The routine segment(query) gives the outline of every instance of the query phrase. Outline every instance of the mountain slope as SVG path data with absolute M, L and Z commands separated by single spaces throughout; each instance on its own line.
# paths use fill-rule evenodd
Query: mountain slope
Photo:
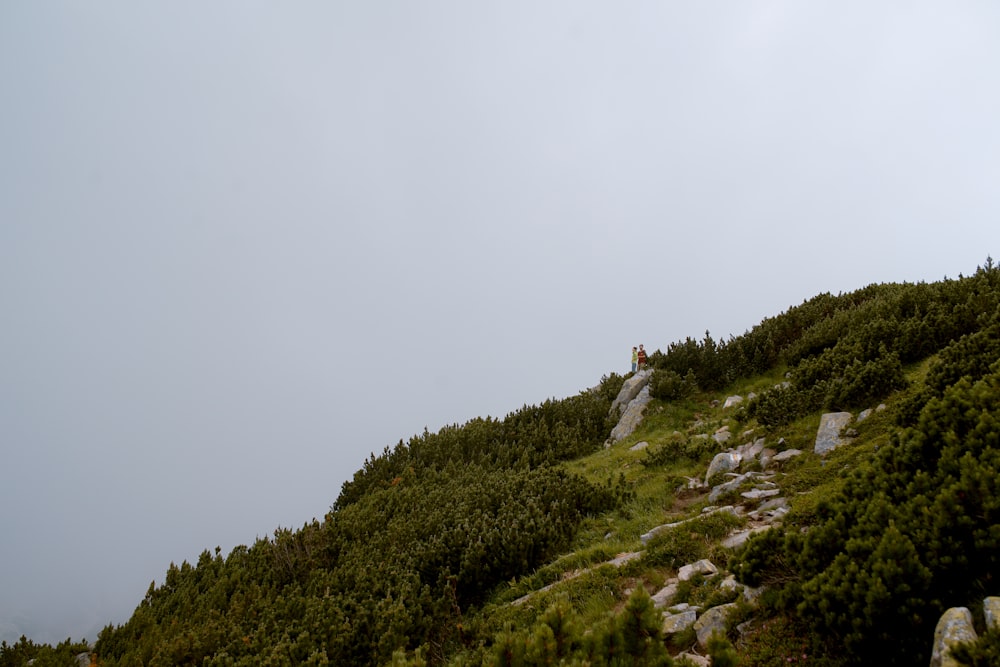
M 346 485 L 325 519 L 223 554 L 204 552 L 195 565 L 170 566 L 162 586 L 152 585 L 128 623 L 102 631 L 95 649 L 102 665 L 415 664 L 666 664 L 682 650 L 711 651 L 719 664 L 738 655 L 748 665 L 782 664 L 805 653 L 813 664 L 913 664 L 928 660 L 934 621 L 942 609 L 996 592 L 998 443 L 1000 399 L 1000 272 L 989 259 L 973 276 L 935 283 L 873 285 L 848 294 L 817 296 L 727 341 L 686 339 L 652 355 L 651 402 L 637 432 L 610 448 L 603 445 L 615 422 L 608 412 L 625 378 L 613 375 L 574 397 L 523 408 L 501 420 L 481 419 L 415 437 L 368 460 Z M 717 513 L 643 542 L 642 536 L 656 526 L 696 518 L 709 506 L 708 491 L 688 479 L 704 480 L 710 461 L 728 446 L 760 440 L 775 452 L 799 448 L 804 454 L 772 467 L 755 455 L 734 473 L 770 472 L 789 509 L 777 527 L 732 550 L 720 544 L 764 500 L 733 493 L 714 500 L 737 505 L 735 522 Z M 662 611 L 650 597 L 699 557 L 736 574 L 747 586 L 765 585 L 754 605 L 739 602 L 729 621 L 750 622 L 704 648 L 690 630 L 664 638 Z M 859 425 L 853 442 L 823 457 L 811 452 L 820 412 L 870 408 L 882 400 L 889 408 Z M 708 609 L 742 599 L 739 587 L 705 575 L 679 581 L 674 599 Z M 757 396 L 735 409 L 721 407 L 727 394 Z M 729 432 L 735 440 L 722 446 L 713 435 Z M 638 556 L 602 566 L 624 552 Z

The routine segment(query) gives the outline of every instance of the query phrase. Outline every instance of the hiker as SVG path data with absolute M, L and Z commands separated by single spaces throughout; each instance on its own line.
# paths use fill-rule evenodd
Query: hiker
M 631 364 L 631 372 L 635 373 L 637 369 L 638 359 L 638 354 L 637 349 L 634 345 L 632 349 Z
M 646 368 L 647 360 L 647 355 L 642 344 L 640 344 L 638 349 L 637 356 L 637 362 L 639 370 L 643 370 Z

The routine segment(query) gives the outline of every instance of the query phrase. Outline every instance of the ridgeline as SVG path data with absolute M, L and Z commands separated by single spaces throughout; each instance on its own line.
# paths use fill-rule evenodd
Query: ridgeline
M 90 655 L 94 663 L 111 667 L 334 665 L 746 665 L 914 665 L 939 664 L 1000 665 L 1000 621 L 982 601 L 1000 592 L 1000 273 L 990 258 L 970 276 L 932 283 L 871 285 L 848 294 L 820 294 L 726 341 L 685 339 L 649 356 L 651 372 L 630 376 L 610 375 L 579 395 L 417 435 L 372 457 L 346 482 L 325 518 L 223 553 L 204 551 L 195 564 L 170 565 L 162 585 L 152 584 L 127 623 L 103 629 Z M 25 640 L 0 647 L 0 667 L 76 664 L 78 646 L 41 647 Z M 934 632 L 944 611 L 967 607 L 966 638 L 981 637 L 939 655 Z M 638 419 L 626 431 L 614 431 L 636 394 Z

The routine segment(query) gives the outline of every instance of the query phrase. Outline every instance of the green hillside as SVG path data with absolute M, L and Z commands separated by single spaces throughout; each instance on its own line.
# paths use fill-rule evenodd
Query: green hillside
M 968 606 L 982 631 L 981 600 L 1000 591 L 1000 270 L 989 260 L 972 275 L 933 283 L 872 285 L 847 294 L 816 296 L 728 340 L 688 339 L 651 354 L 650 401 L 637 431 L 607 447 L 617 416 L 609 410 L 628 378 L 612 374 L 578 395 L 412 437 L 372 457 L 345 483 L 325 519 L 223 553 L 205 551 L 196 563 L 169 567 L 162 585 L 153 584 L 127 623 L 103 629 L 94 648 L 99 664 L 111 667 L 194 665 L 690 665 L 681 653 L 710 655 L 715 665 L 927 665 L 937 620 L 947 607 Z M 684 608 L 727 610 L 723 630 L 707 642 L 700 641 L 694 628 L 665 633 L 664 612 Z M 822 413 L 863 411 L 882 405 L 863 421 L 853 420 L 847 442 L 822 456 L 813 450 Z M 703 482 L 715 455 L 753 443 L 767 450 L 739 460 L 736 468 Z M 969 665 L 997 664 L 1000 642 L 993 631 L 965 654 Z M 677 579 L 681 567 L 705 558 L 719 570 Z M 23 647 L 0 647 L 0 667 L 22 664 Z M 750 527 L 758 531 L 743 545 L 727 546 L 726 539 Z M 674 593 L 665 607 L 654 597 L 670 584 Z M 739 474 L 748 486 L 719 487 Z M 768 519 L 766 501 L 784 498 Z M 723 407 L 733 394 L 745 398 L 739 405 Z

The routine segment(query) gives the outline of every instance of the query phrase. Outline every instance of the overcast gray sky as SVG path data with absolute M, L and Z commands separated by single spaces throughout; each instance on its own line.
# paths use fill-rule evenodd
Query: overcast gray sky
M 574 394 L 627 367 L 632 344 L 655 349 L 685 337 L 736 335 L 820 292 L 850 291 L 874 282 L 935 280 L 971 272 L 1000 252 L 1000 2 L 976 2 L 609 2 L 573 1 L 171 2 L 11 0 L 0 4 L 0 585 L 0 638 L 55 642 L 124 621 L 165 568 L 220 545 L 223 551 L 323 515 L 368 454 L 421 431 Z

